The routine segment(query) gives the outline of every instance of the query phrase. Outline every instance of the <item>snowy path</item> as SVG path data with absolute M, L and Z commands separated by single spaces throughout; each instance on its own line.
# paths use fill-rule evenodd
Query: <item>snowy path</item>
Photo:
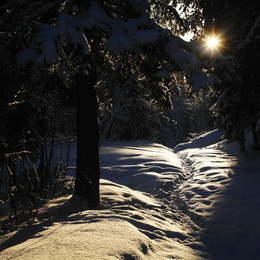
M 161 232 L 160 243 L 164 244 L 163 239 L 170 240 L 172 245 L 177 244 L 176 248 L 173 250 L 172 246 L 165 248 L 163 253 L 161 252 L 158 259 L 167 253 L 166 259 L 177 257 L 178 247 L 185 254 L 179 254 L 180 259 L 208 259 L 205 247 L 201 240 L 202 229 L 197 225 L 185 214 L 180 210 L 176 200 L 176 193 L 179 187 L 188 177 L 183 171 L 182 164 L 178 156 L 171 150 L 161 145 L 146 141 L 131 141 L 128 146 L 127 142 L 117 143 L 107 143 L 102 149 L 102 155 L 101 160 L 103 165 L 102 170 L 102 177 L 106 179 L 128 187 L 132 190 L 137 190 L 157 201 L 157 207 L 153 206 L 149 208 L 150 212 L 146 209 L 143 214 L 150 216 L 149 225 L 140 225 L 146 227 L 138 229 L 152 239 L 158 239 L 157 231 Z M 133 201 L 132 203 L 133 210 L 138 211 L 140 204 Z M 159 229 L 158 221 L 164 223 L 165 229 Z M 127 214 L 123 210 L 121 214 Z M 144 222 L 148 220 L 146 215 Z M 136 228 L 140 226 L 135 223 Z M 190 254 L 185 253 L 186 251 Z
M 173 259 L 206 259 L 205 248 L 200 238 L 201 232 L 200 227 L 193 223 L 176 205 L 174 192 L 187 176 L 183 175 L 182 168 L 179 158 L 169 149 L 161 145 L 145 141 L 134 141 L 127 143 L 106 143 L 101 149 L 102 174 L 101 187 L 101 193 L 103 208 L 99 210 L 86 210 L 81 213 L 74 213 L 82 207 L 75 201 L 71 201 L 66 197 L 51 202 L 42 210 L 42 214 L 38 216 L 39 223 L 19 231 L 2 246 L 4 250 L 0 255 L 0 259 L 51 259 Z
M 259 241 L 260 197 L 259 189 L 260 181 L 260 170 L 259 152 L 251 152 L 246 155 L 240 155 L 236 146 L 232 144 L 228 145 L 220 140 L 221 133 L 216 130 L 189 143 L 182 144 L 176 147 L 174 151 L 164 146 L 147 141 L 115 142 L 106 142 L 101 148 L 101 195 L 103 207 L 98 210 L 88 210 L 83 207 L 83 212 L 77 213 L 82 209 L 82 205 L 68 196 L 49 202 L 42 210 L 38 217 L 38 222 L 17 232 L 0 247 L 0 259 L 126 259 L 176 259 L 191 260 L 195 259 L 238 260 L 257 260 L 260 253 Z
M 210 251 L 213 259 L 224 260 L 248 260 L 246 259 L 255 260 L 260 259 L 260 241 L 259 243 L 260 226 L 259 222 L 260 216 L 260 194 L 259 190 L 260 182 L 260 151 L 250 151 L 250 144 L 254 143 L 248 135 L 248 152 L 245 154 L 240 154 L 238 144 L 229 144 L 225 141 L 219 141 L 219 132 L 213 132 L 199 138 L 199 139 L 176 147 L 174 151 L 179 155 L 182 160 L 185 171 L 189 176 L 187 180 L 178 188 L 178 199 L 184 212 L 191 217 L 191 219 L 200 225 L 205 227 L 204 239 L 203 240 Z

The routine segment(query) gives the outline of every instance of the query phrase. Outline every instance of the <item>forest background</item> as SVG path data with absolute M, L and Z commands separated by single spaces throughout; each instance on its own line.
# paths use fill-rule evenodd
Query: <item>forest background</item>
M 213 1 L 187 0 L 165 1 L 154 0 L 146 1 L 117 1 L 113 0 L 101 1 L 21 1 L 3 1 L 0 6 L 0 65 L 1 89 L 0 116 L 1 120 L 0 133 L 0 174 L 1 201 L 10 201 L 10 212 L 5 216 L 2 229 L 6 229 L 7 223 L 18 223 L 33 219 L 40 205 L 61 192 L 63 184 L 72 180 L 67 177 L 69 169 L 68 164 L 71 144 L 78 142 L 78 149 L 76 180 L 71 189 L 77 194 L 87 199 L 90 205 L 94 207 L 99 204 L 99 165 L 98 148 L 105 138 L 116 140 L 149 139 L 172 147 L 197 135 L 217 127 L 225 131 L 225 137 L 240 144 L 241 151 L 245 151 L 245 131 L 252 131 L 254 139 L 254 149 L 259 149 L 260 112 L 259 61 L 260 7 L 258 1 Z M 208 49 L 205 44 L 206 38 L 211 35 L 216 35 L 221 41 L 218 49 Z M 189 43 L 180 37 L 189 34 L 193 37 Z M 56 158 L 58 146 L 60 158 Z

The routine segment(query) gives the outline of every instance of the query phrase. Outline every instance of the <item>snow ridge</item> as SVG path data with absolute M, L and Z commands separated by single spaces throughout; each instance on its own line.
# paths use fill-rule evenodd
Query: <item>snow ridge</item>
M 229 144 L 221 138 L 221 133 L 215 130 L 185 144 L 181 144 L 175 148 L 176 153 L 162 145 L 143 140 L 113 143 L 107 140 L 101 148 L 101 189 L 102 207 L 97 210 L 90 210 L 80 201 L 73 197 L 67 196 L 51 201 L 39 210 L 38 221 L 9 235 L 0 247 L 0 259 L 146 259 L 205 259 L 228 260 L 257 259 L 260 254 L 259 242 L 260 196 L 259 189 L 260 177 L 259 172 L 260 166 L 259 151 L 250 151 L 245 155 L 240 154 L 238 144 Z

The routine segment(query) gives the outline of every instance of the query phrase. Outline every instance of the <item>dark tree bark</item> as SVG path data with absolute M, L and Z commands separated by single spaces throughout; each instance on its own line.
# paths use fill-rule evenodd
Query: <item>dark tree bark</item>
M 75 194 L 87 200 L 89 206 L 93 208 L 98 206 L 100 201 L 99 188 L 100 171 L 99 166 L 99 132 L 97 114 L 97 96 L 95 88 L 96 82 L 96 71 L 91 69 L 88 75 L 78 74 L 76 81 L 76 91 L 77 127 L 77 170 L 75 184 Z

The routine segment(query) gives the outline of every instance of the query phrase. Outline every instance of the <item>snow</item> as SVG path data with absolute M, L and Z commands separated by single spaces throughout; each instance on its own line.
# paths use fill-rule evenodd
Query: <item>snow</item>
M 249 150 L 246 154 L 240 154 L 238 144 L 234 143 L 228 144 L 226 140 L 221 140 L 221 136 L 222 132 L 215 130 L 200 137 L 186 144 L 180 144 L 175 149 L 182 160 L 184 167 L 184 171 L 188 172 L 189 176 L 187 181 L 180 185 L 178 193 L 179 201 L 182 205 L 184 211 L 197 223 L 207 228 L 207 236 L 211 241 L 210 247 L 216 259 L 257 259 L 260 254 L 259 238 L 260 227 L 259 222 L 260 212 L 259 208 L 260 202 L 259 183 L 260 185 L 260 168 L 259 151 L 250 151 L 250 146 L 252 145 L 252 136 L 247 133 L 247 149 Z
M 126 51 L 135 50 L 137 53 L 141 45 L 154 45 L 154 47 L 163 49 L 168 56 L 172 61 L 173 65 L 189 74 L 195 73 L 192 77 L 192 82 L 196 89 L 205 85 L 205 74 L 200 71 L 198 57 L 193 53 L 195 48 L 190 48 L 191 44 L 185 43 L 180 37 L 172 35 L 168 30 L 161 27 L 151 18 L 148 11 L 149 7 L 148 1 L 141 1 L 131 1 L 131 5 L 138 10 L 138 17 L 125 20 L 117 18 L 112 18 L 108 13 L 105 6 L 93 1 L 89 2 L 89 7 L 83 13 L 78 14 L 76 9 L 75 14 L 69 15 L 65 13 L 65 10 L 61 11 L 56 23 L 51 25 L 47 24 L 43 24 L 39 26 L 39 31 L 35 36 L 31 43 L 28 47 L 17 54 L 17 63 L 24 65 L 28 62 L 53 64 L 59 62 L 60 57 L 65 58 L 64 46 L 69 45 L 81 51 L 83 55 L 91 51 L 87 38 L 91 37 L 85 34 L 94 28 L 99 28 L 102 33 L 100 40 L 104 43 L 104 50 L 117 54 L 122 54 Z
M 175 145 L 174 152 L 178 152 L 189 148 L 201 148 L 216 143 L 220 140 L 224 133 L 223 131 L 218 130 L 215 130 L 208 132 L 190 141 L 185 143 L 181 143 L 176 146 Z
M 151 30 L 136 30 L 135 35 L 135 37 L 136 41 L 142 44 L 152 43 L 156 41 L 157 40 L 159 36 L 159 32 L 153 29 L 149 29 Z
M 121 53 L 123 52 L 131 49 L 133 45 L 132 41 L 127 36 L 122 33 L 116 33 L 118 34 L 113 34 L 108 40 L 106 46 L 107 50 L 111 52 L 117 53 Z
M 173 61 L 178 65 L 180 69 L 187 72 L 190 71 L 198 66 L 198 61 L 196 55 L 181 48 L 178 39 L 177 41 L 177 37 L 173 37 L 169 42 L 165 44 L 165 50 L 166 52 Z
M 38 58 L 37 59 L 38 62 L 41 63 L 45 61 L 48 63 L 53 63 L 57 60 L 58 56 L 56 45 L 54 40 L 57 35 L 57 31 L 55 27 L 50 25 L 44 24 L 45 25 L 41 25 L 42 29 L 38 34 L 38 41 L 41 46 L 42 51 Z
M 106 140 L 100 149 L 101 157 L 101 188 L 102 208 L 90 211 L 85 203 L 76 198 L 69 195 L 52 200 L 40 209 L 37 219 L 34 223 L 17 231 L 2 236 L 2 241 L 0 259 L 187 259 L 257 259 L 260 254 L 259 238 L 260 230 L 260 195 L 259 190 L 260 178 L 259 171 L 260 167 L 259 152 L 249 150 L 252 137 L 248 137 L 248 153 L 240 154 L 238 145 L 233 143 L 229 144 L 222 138 L 223 132 L 215 130 L 186 143 L 178 145 L 172 150 L 162 145 L 144 140 L 121 142 L 114 142 Z
M 204 88 L 206 87 L 208 83 L 208 79 L 207 75 L 203 72 L 194 72 L 193 74 L 192 72 L 191 83 L 192 81 L 191 87 L 192 85 L 192 90 L 195 92 L 201 90 L 199 89 Z

